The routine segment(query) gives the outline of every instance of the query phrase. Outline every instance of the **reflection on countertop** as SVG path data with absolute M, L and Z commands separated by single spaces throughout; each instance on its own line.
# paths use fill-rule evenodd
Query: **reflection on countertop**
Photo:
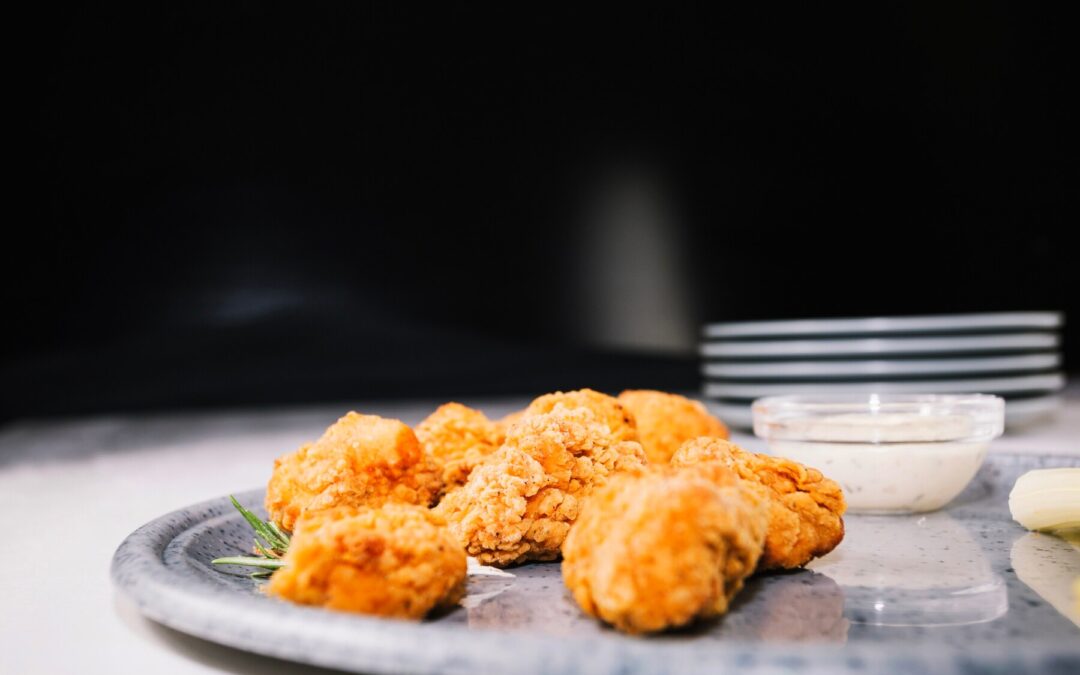
M 840 586 L 828 576 L 811 571 L 803 571 L 765 575 L 750 579 L 731 611 L 724 619 L 720 637 L 727 640 L 765 641 L 807 643 L 814 642 L 842 644 L 847 640 L 849 621 L 845 616 L 845 595 Z
M 1011 549 L 1010 558 L 1017 577 L 1032 590 L 1064 616 L 1080 628 L 1080 602 L 1073 597 L 1073 586 L 1080 577 L 1080 545 L 1055 536 L 1036 532 L 1029 532 L 1015 541 Z
M 846 545 L 810 565 L 813 569 L 833 579 L 845 590 L 845 614 L 852 623 L 886 626 L 948 626 L 990 622 L 1008 611 L 1008 598 L 1004 578 L 995 573 L 979 545 L 968 530 L 944 511 L 923 515 L 895 516 L 854 516 L 847 518 Z

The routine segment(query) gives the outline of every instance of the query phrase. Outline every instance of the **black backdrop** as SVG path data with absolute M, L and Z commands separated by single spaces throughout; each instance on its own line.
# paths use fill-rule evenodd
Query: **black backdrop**
M 772 7 L 749 14 L 721 10 L 423 9 L 343 3 L 271 9 L 259 3 L 173 3 L 165 9 L 50 11 L 21 22 L 29 90 L 18 102 L 29 114 L 24 199 L 28 213 L 13 223 L 5 275 L 8 314 L 0 399 L 4 417 L 201 405 L 244 405 L 353 398 L 531 392 L 555 387 L 695 386 L 694 329 L 707 320 L 1060 308 L 1080 316 L 1066 226 L 1075 224 L 1075 153 L 1065 150 L 1076 118 L 1071 99 L 1074 20 L 1033 3 L 802 10 Z M 1080 361 L 1073 330 L 1068 363 Z

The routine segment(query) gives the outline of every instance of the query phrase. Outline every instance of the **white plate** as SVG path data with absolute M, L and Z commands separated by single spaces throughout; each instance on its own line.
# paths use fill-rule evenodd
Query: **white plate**
M 1005 424 L 1009 427 L 1018 427 L 1042 420 L 1057 412 L 1063 404 L 1063 398 L 1059 395 L 1006 401 Z M 718 401 L 705 401 L 711 413 L 732 427 L 746 429 L 751 429 L 753 425 L 751 408 L 749 403 L 744 404 Z
M 1054 353 L 984 358 L 898 360 L 824 361 L 803 361 L 756 363 L 724 362 L 706 362 L 701 369 L 704 376 L 717 378 L 772 378 L 795 377 L 826 377 L 951 374 L 1032 370 L 1046 370 L 1059 367 L 1061 363 L 1061 355 Z
M 816 340 L 784 340 L 752 342 L 703 342 L 699 351 L 706 357 L 769 357 L 842 355 L 968 352 L 987 352 L 1024 349 L 1037 350 L 1053 349 L 1059 345 L 1059 336 L 1055 334 L 1026 333 L 1025 334 L 955 337 Z
M 1065 376 L 1059 372 L 1052 374 L 982 379 L 936 380 L 876 382 L 826 383 L 745 383 L 710 382 L 704 385 L 704 396 L 712 398 L 754 399 L 766 396 L 797 394 L 827 394 L 852 392 L 905 393 L 978 393 L 993 394 L 1028 391 L 1057 391 L 1065 386 Z
M 708 324 L 703 328 L 703 336 L 710 338 L 797 335 L 875 333 L 1000 329 L 1057 329 L 1063 325 L 1063 314 L 1056 312 L 1013 312 L 1009 313 L 996 313 L 926 316 L 791 320 L 779 321 L 731 322 Z

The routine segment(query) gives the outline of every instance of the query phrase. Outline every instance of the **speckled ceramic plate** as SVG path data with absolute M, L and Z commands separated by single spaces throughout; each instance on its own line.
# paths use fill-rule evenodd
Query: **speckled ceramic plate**
M 507 570 L 510 576 L 470 573 L 468 595 L 459 608 L 420 623 L 378 619 L 292 605 L 262 595 L 258 583 L 239 570 L 212 568 L 211 558 L 247 551 L 251 533 L 225 497 L 177 511 L 145 525 L 126 539 L 114 555 L 112 574 L 116 584 L 149 618 L 191 635 L 245 650 L 299 662 L 369 673 L 641 673 L 792 672 L 974 672 L 992 666 L 996 672 L 1077 672 L 1080 667 L 1080 616 L 1069 615 L 1068 583 L 1080 573 L 1080 554 L 1060 539 L 1026 532 L 1009 519 L 1006 503 L 1008 488 L 1022 471 L 1045 466 L 1080 465 L 1080 458 L 1000 456 L 992 456 L 969 488 L 948 509 L 923 517 L 847 517 L 848 535 L 839 549 L 803 571 L 752 578 L 724 619 L 648 639 L 623 636 L 583 616 L 562 585 L 558 564 L 537 564 Z M 240 494 L 241 501 L 255 508 L 261 500 L 261 490 Z

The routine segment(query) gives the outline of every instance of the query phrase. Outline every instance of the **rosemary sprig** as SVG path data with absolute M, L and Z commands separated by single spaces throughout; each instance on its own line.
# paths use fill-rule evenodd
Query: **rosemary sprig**
M 235 556 L 233 557 L 225 557 L 216 559 L 211 562 L 215 564 L 242 565 L 247 566 L 258 567 L 273 570 L 279 569 L 284 566 L 284 562 L 280 560 L 271 559 L 253 556 Z
M 217 558 L 210 562 L 215 565 L 240 565 L 261 568 L 260 570 L 251 574 L 252 578 L 264 578 L 270 576 L 274 570 L 280 569 L 285 564 L 281 559 L 287 551 L 290 541 L 289 536 L 271 521 L 263 521 L 250 511 L 242 506 L 231 494 L 230 499 L 235 507 L 255 531 L 254 548 L 254 556 L 236 556 Z
M 268 521 L 262 521 L 253 513 L 242 506 L 234 497 L 230 495 L 230 499 L 234 506 L 254 529 L 257 535 L 261 536 L 267 543 L 269 547 L 282 553 L 288 548 L 289 541 L 289 537 L 274 524 Z

